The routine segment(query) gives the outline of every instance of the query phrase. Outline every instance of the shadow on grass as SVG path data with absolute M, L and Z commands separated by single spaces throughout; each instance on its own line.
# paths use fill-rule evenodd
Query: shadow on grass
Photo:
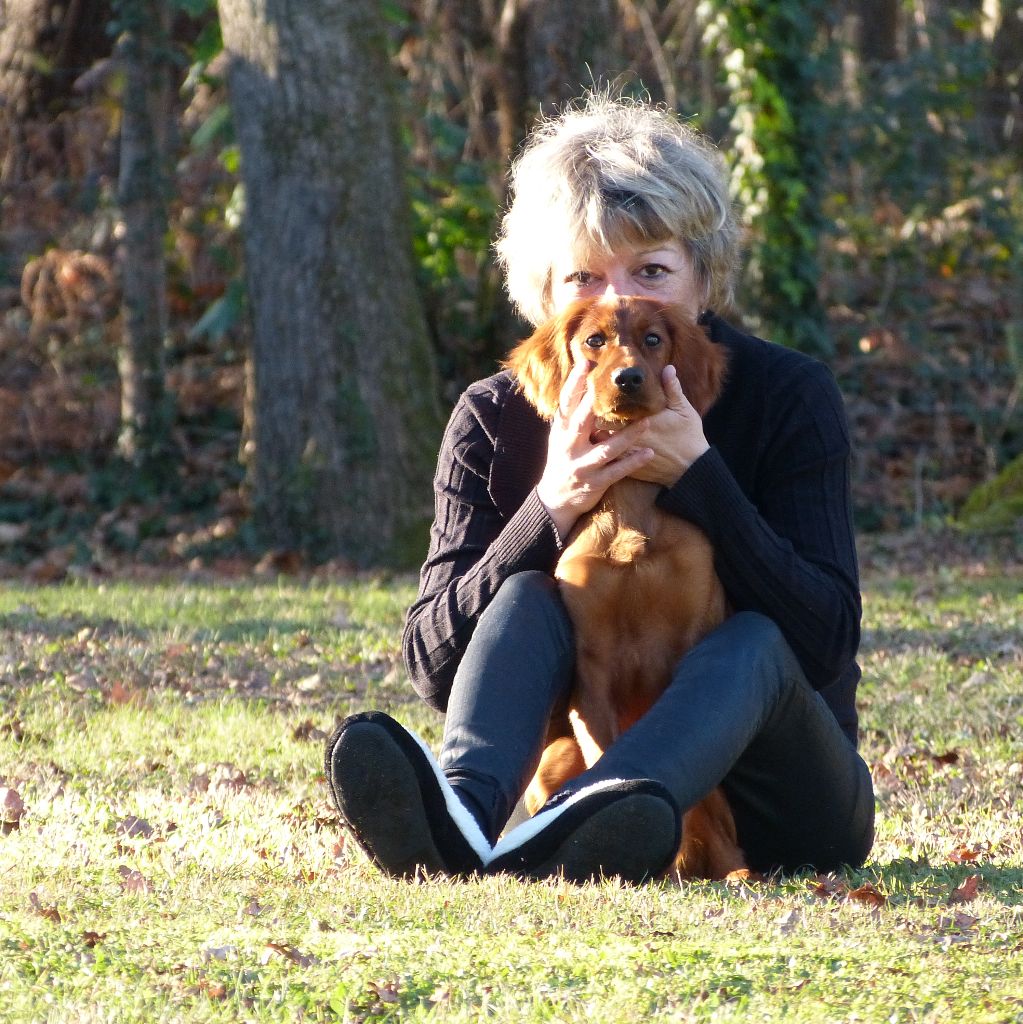
M 896 655 L 937 651 L 957 660 L 968 661 L 997 658 L 1023 658 L 1023 643 L 1018 626 L 994 626 L 981 623 L 970 623 L 951 627 L 936 625 L 932 628 L 890 629 L 886 628 L 864 629 L 861 640 L 860 655 Z
M 0 616 L 0 696 L 4 687 L 23 692 L 57 678 L 76 692 L 105 700 L 115 684 L 132 692 L 176 694 L 190 703 L 227 697 L 315 708 L 373 702 L 391 705 L 414 701 L 414 693 L 404 678 L 397 649 L 397 630 L 393 644 L 369 625 L 353 622 L 332 624 L 319 617 L 307 623 L 290 616 L 250 616 L 204 625 L 168 614 L 165 623 L 137 623 L 103 614 L 80 612 L 48 614 L 26 605 Z
M 314 621 L 300 623 L 290 619 L 258 618 L 230 620 L 213 628 L 169 617 L 163 626 L 140 626 L 108 617 L 93 617 L 81 614 L 69 616 L 59 615 L 49 616 L 41 615 L 32 609 L 0 615 L 0 631 L 9 630 L 23 636 L 51 640 L 76 636 L 83 630 L 90 630 L 94 639 L 112 638 L 129 639 L 145 642 L 165 629 L 177 628 L 189 641 L 197 643 L 223 642 L 230 643 L 257 642 L 271 636 L 296 636 L 316 629 L 331 628 L 341 632 L 358 632 L 368 628 L 358 623 L 335 626 Z
M 894 903 L 907 902 L 944 907 L 969 905 L 954 896 L 973 876 L 978 876 L 977 895 L 994 899 L 1008 907 L 1023 906 L 1023 867 L 1004 867 L 979 860 L 964 864 L 932 864 L 927 861 L 903 858 L 880 864 L 870 862 L 855 875 L 870 881 Z

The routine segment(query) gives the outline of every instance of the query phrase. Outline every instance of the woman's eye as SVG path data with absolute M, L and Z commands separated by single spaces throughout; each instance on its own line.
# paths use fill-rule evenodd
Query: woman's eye
M 658 264 L 647 264 L 640 268 L 638 276 L 650 279 L 659 277 L 668 272 L 664 265 Z
M 576 271 L 566 277 L 566 281 L 575 284 L 584 286 L 589 284 L 593 279 L 593 273 L 586 271 Z
M 585 342 L 586 345 L 591 348 L 601 348 L 605 343 L 605 339 L 603 335 L 599 334 L 595 334 L 588 337 Z
M 649 347 L 656 347 L 661 344 L 661 338 L 658 334 L 651 332 L 646 335 L 643 342 Z

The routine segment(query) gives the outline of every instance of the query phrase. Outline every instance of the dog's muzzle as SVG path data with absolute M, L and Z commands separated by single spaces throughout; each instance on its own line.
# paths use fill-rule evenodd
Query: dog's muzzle
M 645 381 L 645 372 L 640 366 L 620 368 L 613 373 L 611 379 L 614 384 L 623 395 L 633 395 L 641 389 Z

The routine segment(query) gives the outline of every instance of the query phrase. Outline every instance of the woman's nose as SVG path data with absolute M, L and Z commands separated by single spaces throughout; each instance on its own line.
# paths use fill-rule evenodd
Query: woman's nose
M 628 274 L 618 270 L 614 270 L 607 273 L 605 277 L 605 284 L 603 294 L 605 298 L 612 298 L 630 295 Z

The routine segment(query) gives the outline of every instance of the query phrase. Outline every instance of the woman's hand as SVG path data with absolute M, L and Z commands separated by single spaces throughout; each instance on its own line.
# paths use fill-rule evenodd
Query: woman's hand
M 589 368 L 585 362 L 574 365 L 560 395 L 559 406 L 551 425 L 546 464 L 537 488 L 538 497 L 549 512 L 563 542 L 579 517 L 592 509 L 611 485 L 628 476 L 636 476 L 656 454 L 647 443 L 650 419 L 634 424 L 598 442 L 592 439 L 595 424 L 592 409 L 592 397 L 585 384 Z
M 676 483 L 691 465 L 710 448 L 704 433 L 702 419 L 684 395 L 674 366 L 669 365 L 663 370 L 661 380 L 667 400 L 667 408 L 645 420 L 648 429 L 642 440 L 654 453 L 630 474 L 635 478 L 669 487 Z

